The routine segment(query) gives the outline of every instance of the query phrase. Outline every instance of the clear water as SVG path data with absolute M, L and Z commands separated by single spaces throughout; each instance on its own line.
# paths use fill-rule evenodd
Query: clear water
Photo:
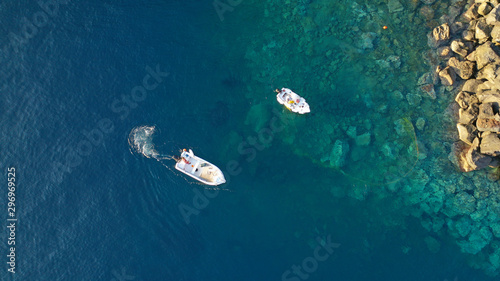
M 19 228 L 16 235 L 17 274 L 1 271 L 2 280 L 493 280 L 498 272 L 495 257 L 499 238 L 492 235 L 477 255 L 463 253 L 473 233 L 495 221 L 497 183 L 488 179 L 489 170 L 462 175 L 447 159 L 456 136 L 451 106 L 453 95 L 440 89 L 435 100 L 417 91 L 416 80 L 431 68 L 425 59 L 426 36 L 450 3 L 441 0 L 431 6 L 435 15 L 427 20 L 420 14 L 423 4 L 413 1 L 402 3 L 403 11 L 390 13 L 386 1 L 242 1 L 219 16 L 211 1 L 99 1 L 62 3 L 49 22 L 15 50 L 3 53 L 1 68 L 1 162 L 4 168 L 16 166 Z M 155 126 L 153 138 L 142 137 L 146 155 L 172 156 L 187 148 L 223 169 L 229 183 L 215 190 L 199 185 L 173 169 L 174 161 L 147 158 L 129 146 L 129 132 L 140 126 Z M 9 33 L 22 34 L 23 16 L 31 20 L 42 8 L 29 1 L 1 4 L 0 45 L 12 49 Z M 454 214 L 456 197 L 461 192 L 485 191 L 490 193 L 475 209 L 489 210 L 466 237 L 456 237 L 455 222 L 469 213 Z M 302 117 L 289 112 L 275 101 L 274 88 L 288 87 L 305 97 L 311 106 L 312 113 Z M 349 148 L 335 168 L 330 165 L 331 151 L 339 141 Z M 317 246 L 330 241 L 334 247 L 323 260 L 314 257 Z M 149 74 L 148 89 L 142 92 L 138 90 Z M 7 246 L 2 242 L 2 255 L 6 262 Z M 423 128 L 416 124 L 419 117 L 426 121 Z M 5 242 L 9 232 L 3 231 L 0 237 Z M 294 265 L 301 266 L 301 273 L 293 272 Z M 6 207 L 6 193 L 0 201 Z M 1 220 L 7 221 L 7 210 Z

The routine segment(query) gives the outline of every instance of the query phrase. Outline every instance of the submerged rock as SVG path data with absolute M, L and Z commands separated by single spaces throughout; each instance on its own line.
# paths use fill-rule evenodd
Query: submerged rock
M 453 205 L 456 211 L 460 214 L 470 214 L 476 210 L 476 199 L 471 195 L 467 193 L 462 191 L 455 196 L 453 201 Z
M 371 140 L 371 135 L 370 133 L 366 133 L 356 137 L 355 142 L 356 140 L 356 145 L 361 146 L 366 146 L 370 144 Z
M 426 243 L 428 248 L 432 253 L 436 253 L 439 252 L 441 246 L 438 240 L 430 236 L 428 236 L 424 239 Z
M 387 5 L 390 13 L 394 13 L 403 11 L 404 9 L 403 5 L 397 0 L 389 0 Z
M 424 127 L 426 122 L 424 118 L 420 117 L 419 117 L 416 122 L 416 126 L 419 131 L 422 131 Z
M 377 34 L 373 32 L 366 32 L 362 34 L 360 38 L 360 48 L 365 49 L 373 49 L 374 47 L 374 42 L 377 37 Z
M 349 145 L 347 142 L 340 140 L 336 140 L 334 144 L 330 153 L 329 162 L 330 162 L 330 166 L 336 168 L 340 168 L 344 166 L 347 155 L 349 151 Z

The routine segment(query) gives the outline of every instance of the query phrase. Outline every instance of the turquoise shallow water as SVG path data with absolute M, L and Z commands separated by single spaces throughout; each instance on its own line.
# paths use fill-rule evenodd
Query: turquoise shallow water
M 1 162 L 5 169 L 12 164 L 18 172 L 19 229 L 17 233 L 17 272 L 14 276 L 3 269 L 2 280 L 425 280 L 495 280 L 498 237 L 494 229 L 498 181 L 488 180 L 490 170 L 462 175 L 447 158 L 456 137 L 451 108 L 452 94 L 440 89 L 435 101 L 416 90 L 416 80 L 430 68 L 425 62 L 426 34 L 450 4 L 443 0 L 431 5 L 435 15 L 425 20 L 420 11 L 425 5 L 414 0 L 392 14 L 388 9 L 388 1 L 316 1 L 254 2 L 237 0 L 220 18 L 211 2 L 185 1 L 94 2 L 61 4 L 51 22 L 11 54 L 1 66 L 1 89 L 6 95 L 1 105 Z M 128 138 L 131 129 L 143 125 L 156 126 L 152 142 L 159 153 L 172 156 L 185 147 L 222 168 L 230 182 L 217 191 L 204 188 L 173 169 L 173 161 L 146 158 L 129 147 Z M 10 46 L 9 32 L 21 34 L 23 17 L 30 18 L 42 8 L 27 1 L 0 6 L 2 22 L 2 46 Z M 275 101 L 274 88 L 288 87 L 303 95 L 311 105 L 312 113 L 305 116 L 292 115 Z M 150 73 L 149 67 L 163 73 L 155 87 L 133 100 L 131 91 Z M 273 120 L 285 123 L 285 128 L 266 135 Z M 0 196 L 1 207 L 6 205 L 6 196 Z M 103 124 L 113 124 L 113 129 L 103 130 Z M 6 241 L 7 232 L 2 232 L 0 240 Z M 1 255 L 8 252 L 3 242 Z M 474 223 L 466 224 L 473 213 Z M 228 167 L 236 162 L 239 169 Z

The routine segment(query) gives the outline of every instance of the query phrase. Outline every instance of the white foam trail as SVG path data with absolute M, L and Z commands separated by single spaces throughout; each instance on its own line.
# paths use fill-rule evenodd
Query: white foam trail
M 129 144 L 134 151 L 143 155 L 148 158 L 153 158 L 157 159 L 159 155 L 157 151 L 155 150 L 152 138 L 155 131 L 155 126 L 140 126 L 135 128 L 130 132 L 128 140 Z

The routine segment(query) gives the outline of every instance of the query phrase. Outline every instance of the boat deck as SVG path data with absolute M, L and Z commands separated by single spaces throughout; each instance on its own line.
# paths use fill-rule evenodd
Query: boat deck
M 210 163 L 203 159 L 196 156 L 192 153 L 192 149 L 188 154 L 185 149 L 181 155 L 181 159 L 176 163 L 175 168 L 185 174 L 199 181 L 209 185 L 217 185 L 222 184 L 226 182 L 223 174 L 221 170 L 216 166 Z

